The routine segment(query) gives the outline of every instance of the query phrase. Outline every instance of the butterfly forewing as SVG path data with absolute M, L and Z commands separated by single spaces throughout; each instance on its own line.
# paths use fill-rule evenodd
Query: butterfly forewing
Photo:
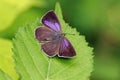
M 50 41 L 54 40 L 55 36 L 54 35 L 56 32 L 49 28 L 44 25 L 40 27 L 35 30 L 35 35 L 37 40 L 41 42 L 44 41 Z
M 61 44 L 60 45 L 59 52 L 58 56 L 61 57 L 68 58 L 72 57 L 76 55 L 76 53 L 73 47 L 69 41 L 70 40 L 67 40 L 64 36 L 62 40 L 61 38 Z
M 61 27 L 59 22 L 57 18 L 55 13 L 53 11 L 49 11 L 48 13 L 43 16 L 42 21 L 43 24 L 55 31 L 61 33 Z

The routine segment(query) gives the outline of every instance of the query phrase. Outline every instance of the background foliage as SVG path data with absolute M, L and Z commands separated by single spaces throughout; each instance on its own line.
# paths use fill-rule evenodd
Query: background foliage
M 54 9 L 54 6 L 57 1 L 59 1 L 61 5 L 63 12 L 63 14 L 65 21 L 77 29 L 81 34 L 86 36 L 86 40 L 91 44 L 88 44 L 96 49 L 94 49 L 95 55 L 94 59 L 95 59 L 94 69 L 95 68 L 94 72 L 92 73 L 91 80 L 119 80 L 120 78 L 119 74 L 120 72 L 120 61 L 119 63 L 120 57 L 120 36 L 119 38 L 120 32 L 120 0 L 74 0 L 76 1 L 70 0 L 21 0 L 23 1 L 19 0 L 15 1 L 16 0 L 1 0 L 0 3 L 0 50 L 0 54 L 4 55 L 5 57 L 9 55 L 5 55 L 8 54 L 13 54 L 9 52 L 12 46 L 8 46 L 7 44 L 8 40 L 11 45 L 11 40 L 14 36 L 17 31 L 18 27 L 22 27 L 24 24 L 32 22 L 36 20 L 36 16 L 40 18 L 46 11 L 50 9 Z M 0 58 L 0 62 L 4 62 L 3 58 Z M 1 64 L 0 67 L 5 73 L 5 69 L 1 68 Z M 16 74 L 14 73 L 9 73 L 14 75 Z M 3 46 L 5 46 L 5 47 L 3 50 Z M 6 51 L 3 53 L 4 49 Z M 13 65 L 12 61 L 11 64 Z M 6 65 L 5 62 L 4 65 Z

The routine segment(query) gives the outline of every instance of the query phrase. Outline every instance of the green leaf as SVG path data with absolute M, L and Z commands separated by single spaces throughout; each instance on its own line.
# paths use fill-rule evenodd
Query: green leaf
M 16 0 L 18 1 L 14 0 L 0 0 L 0 37 L 10 38 L 14 36 L 14 34 L 17 30 L 19 26 L 23 25 L 23 20 L 25 24 L 27 21 L 30 21 L 35 20 L 33 19 L 37 17 L 35 16 L 40 17 L 37 15 L 39 12 L 43 12 L 42 10 L 38 10 L 38 8 L 40 8 L 44 6 L 45 6 L 45 1 L 43 0 Z M 33 8 L 34 6 L 34 10 Z M 22 17 L 23 16 L 25 17 Z
M 14 66 L 13 57 L 12 56 L 13 56 L 13 53 L 11 49 L 12 48 L 12 41 L 11 40 L 2 39 L 2 38 L 0 38 L 0 69 L 9 75 L 8 75 L 11 76 L 11 77 L 13 80 L 17 80 L 18 79 L 18 76 L 14 68 L 15 65 Z M 1 77 L 0 78 L 1 78 Z M 0 79 L 1 80 L 1 79 Z
M 41 4 L 44 4 L 43 0 L 38 1 L 36 0 L 17 0 L 19 1 L 14 0 L 8 1 L 10 0 L 0 0 L 0 13 L 1 11 L 0 16 L 1 14 L 0 19 L 0 24 L 1 28 L 0 26 L 0 31 L 5 29 L 7 27 L 12 23 L 16 16 L 18 16 L 18 14 L 30 8 L 31 6 L 36 5 L 36 6 L 39 5 L 44 6 Z
M 64 33 L 76 34 L 74 36 L 72 35 L 68 35 L 66 36 L 70 41 L 74 47 L 76 51 L 77 55 L 76 57 L 70 59 L 66 59 L 55 57 L 51 58 L 47 57 L 40 47 L 41 44 L 35 39 L 34 32 L 36 28 L 40 26 L 39 20 L 38 19 L 35 23 L 27 25 L 24 27 L 20 28 L 15 37 L 15 39 L 13 39 L 13 43 L 14 47 L 13 49 L 14 53 L 14 57 L 16 65 L 16 68 L 20 75 L 21 79 L 22 80 L 88 80 L 93 69 L 93 63 L 92 48 L 89 47 L 87 42 L 85 41 L 85 37 L 80 35 L 79 34 L 76 30 L 77 29 L 72 29 L 69 25 L 64 22 L 62 15 L 62 11 L 61 11 L 59 3 L 57 3 L 56 6 L 55 12 L 60 22 Z
M 12 80 L 11 77 L 4 73 L 4 72 L 0 70 L 0 80 Z

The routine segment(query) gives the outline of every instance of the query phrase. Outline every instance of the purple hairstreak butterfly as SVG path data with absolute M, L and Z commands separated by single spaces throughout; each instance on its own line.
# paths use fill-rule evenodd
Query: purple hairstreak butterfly
M 65 33 L 62 33 L 62 31 L 60 23 L 55 13 L 53 12 L 55 11 L 50 11 L 46 13 L 42 18 L 42 23 L 43 25 L 36 29 L 35 32 L 35 36 L 38 41 L 44 44 L 41 45 L 42 50 L 48 55 L 46 56 L 53 57 L 57 55 L 59 56 L 57 57 L 69 58 L 73 57 L 77 54 L 76 53 L 73 47 L 69 41 L 65 36 Z

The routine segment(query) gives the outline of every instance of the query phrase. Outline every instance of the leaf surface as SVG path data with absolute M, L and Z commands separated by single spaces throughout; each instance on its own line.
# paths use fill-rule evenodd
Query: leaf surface
M 12 47 L 12 41 L 10 40 L 0 38 L 0 70 L 1 70 L 6 73 L 10 76 L 12 76 L 10 77 L 14 80 L 17 80 L 18 78 L 18 76 L 14 68 L 15 66 L 13 58 L 12 59 L 13 53 L 11 49 Z M 1 76 L 0 79 L 1 80 Z M 2 72 L 1 71 L 1 73 L 2 73 Z
M 11 80 L 13 79 L 2 71 L 0 69 L 0 80 Z

